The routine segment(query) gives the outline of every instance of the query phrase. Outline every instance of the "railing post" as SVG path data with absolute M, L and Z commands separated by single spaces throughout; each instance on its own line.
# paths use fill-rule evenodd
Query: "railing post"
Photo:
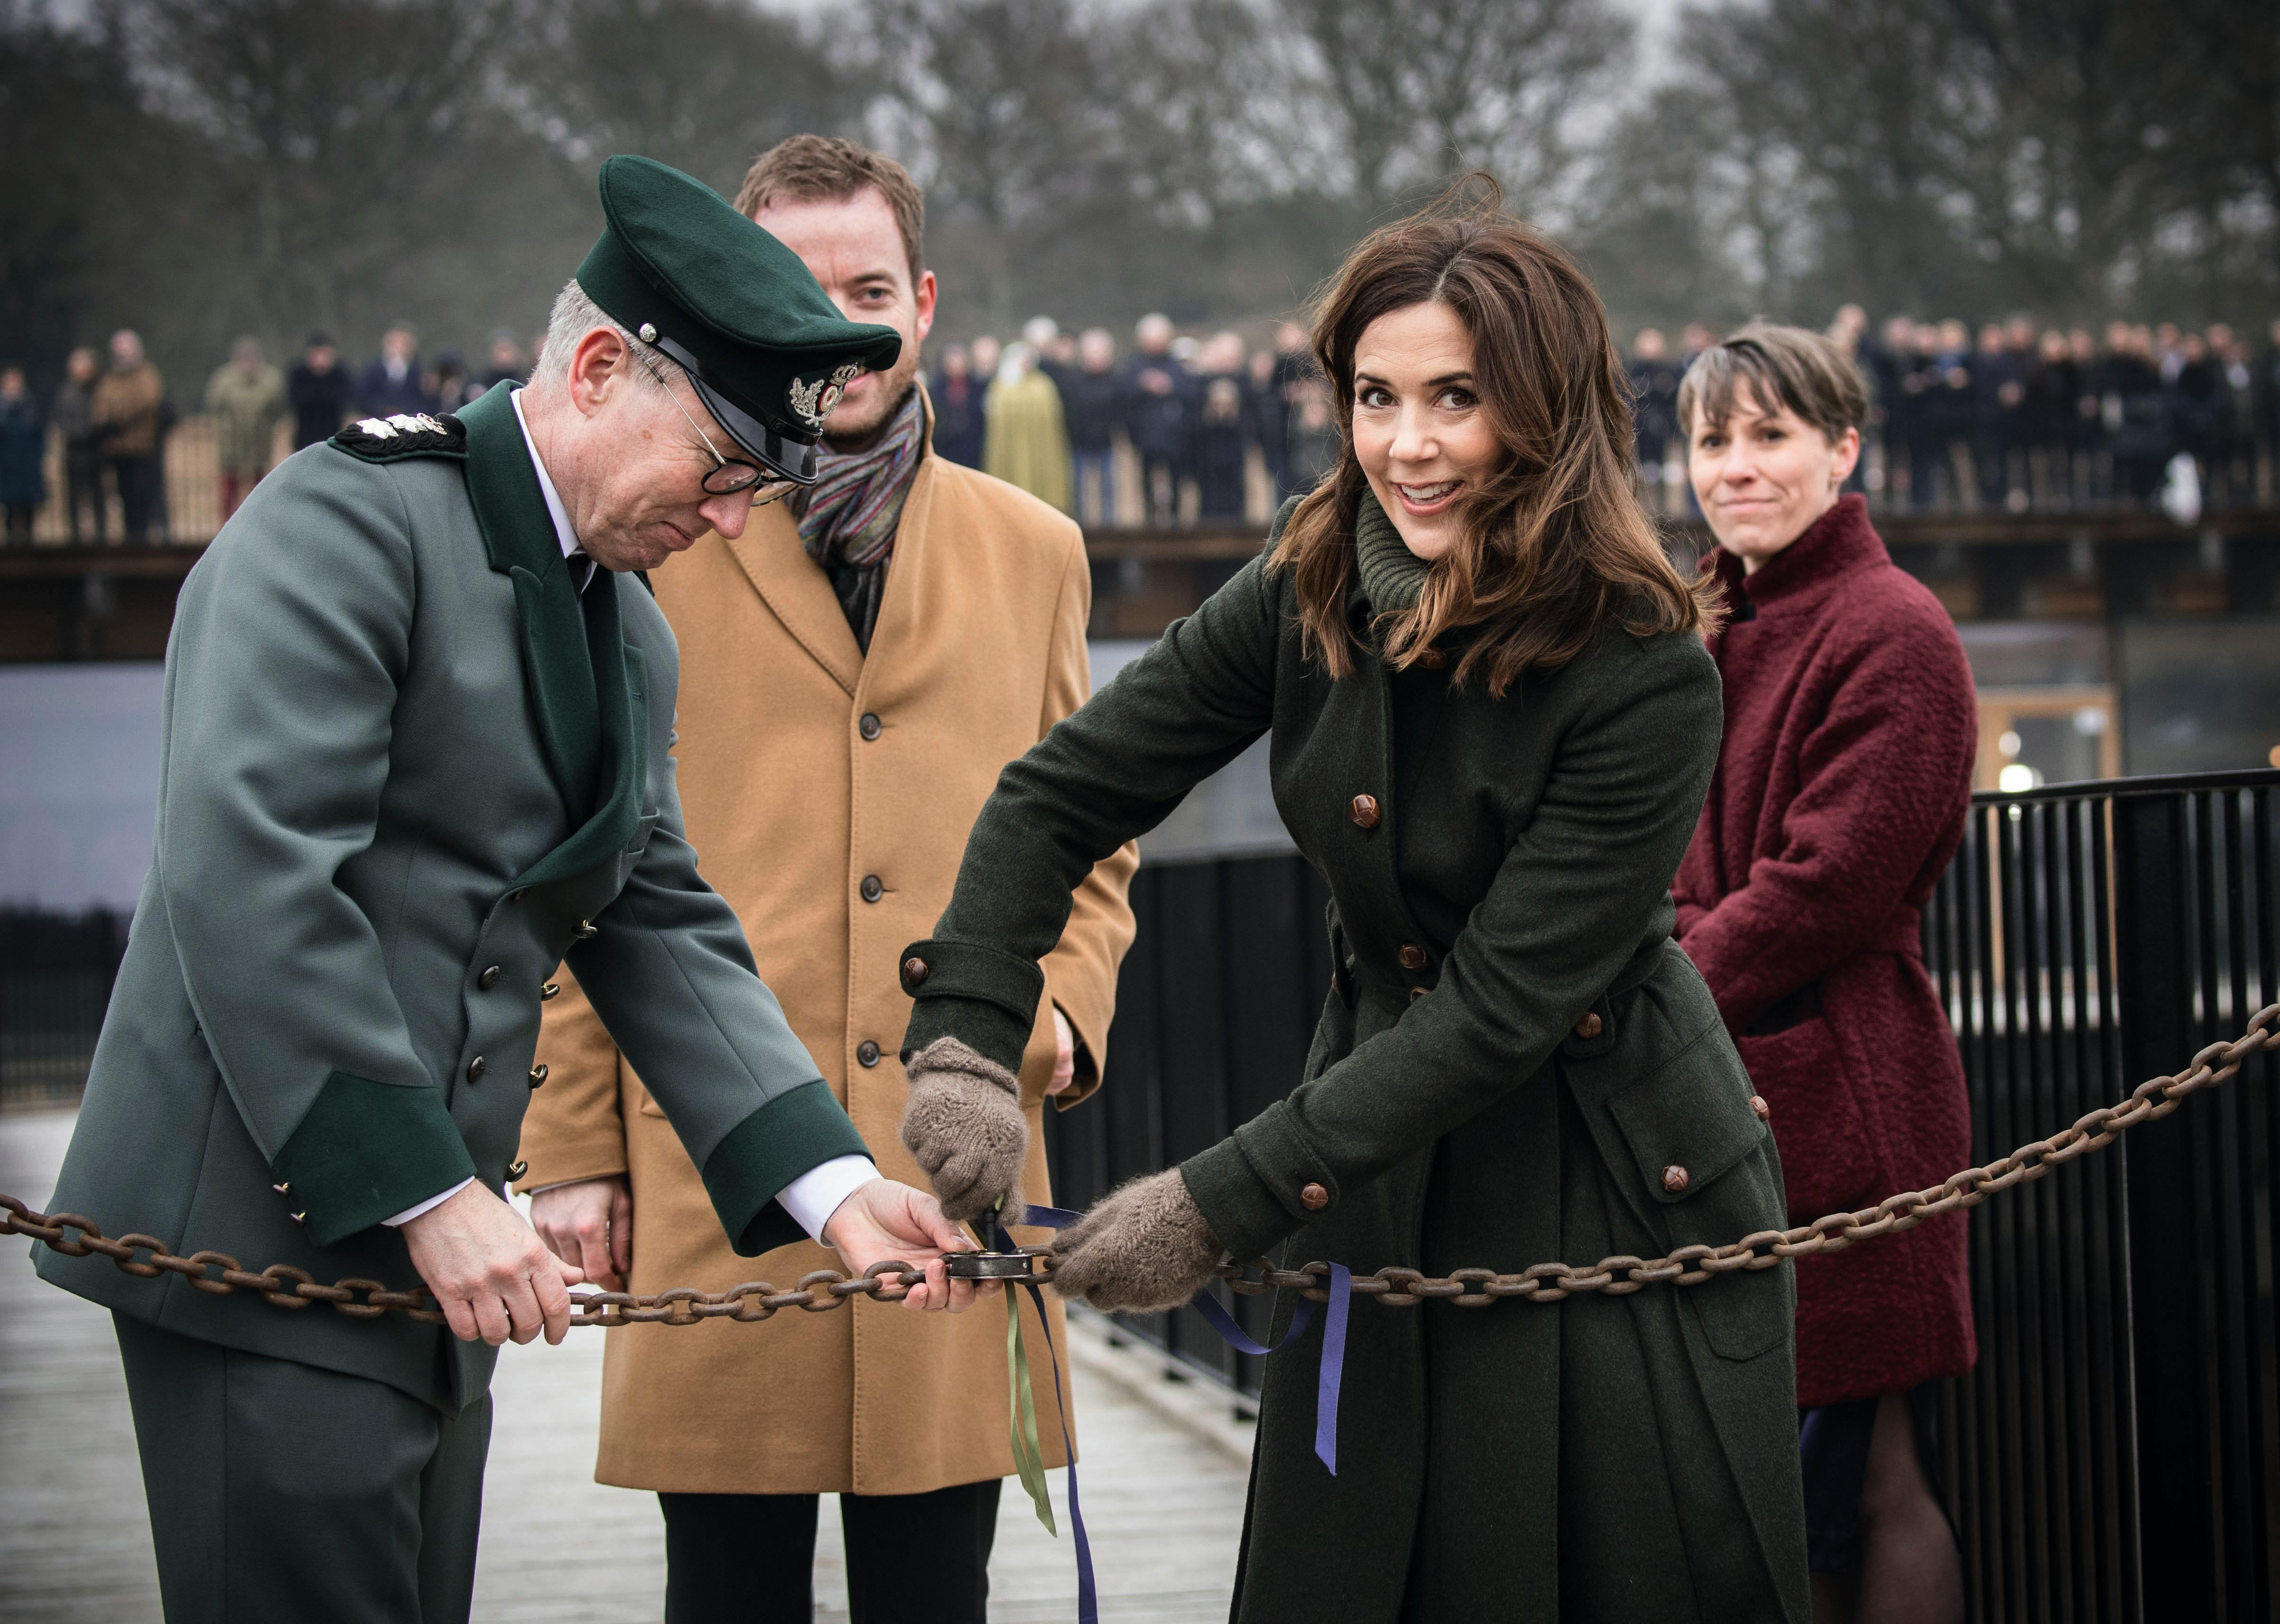
M 2133 1394 L 2141 1617 L 2211 1620 L 2222 1618 L 2222 1518 L 2217 1514 L 2207 1384 L 2215 1351 L 2207 1347 L 2201 1298 L 2198 1176 L 2191 1135 L 2157 1128 L 2126 1138 Z M 2125 1079 L 2132 1084 L 2174 1069 L 2194 1047 L 2187 794 L 2118 796 L 2112 804 L 2119 1036 Z

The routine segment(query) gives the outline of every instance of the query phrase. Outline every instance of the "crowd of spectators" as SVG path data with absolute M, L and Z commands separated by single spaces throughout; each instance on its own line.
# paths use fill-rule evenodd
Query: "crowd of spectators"
M 1308 354 L 1304 329 L 1284 322 L 1269 346 L 1253 350 L 1232 329 L 1201 337 L 1180 335 L 1168 317 L 1152 312 L 1136 324 L 1132 352 L 1120 357 L 1115 336 L 1104 327 L 1067 335 L 1049 317 L 1035 317 L 1011 344 L 988 335 L 943 347 L 928 385 L 936 412 L 935 447 L 940 454 L 1008 480 L 1093 527 L 1133 521 L 1160 527 L 1184 522 L 1236 523 L 1257 519 L 1250 496 L 1254 455 L 1274 502 L 1312 485 L 1330 463 L 1336 430 L 1330 403 Z M 1139 481 L 1137 491 L 1120 492 L 1120 443 L 1130 450 L 1123 468 Z
M 1895 314 L 1874 332 L 1860 305 L 1844 305 L 1828 332 L 1863 367 L 1873 397 L 1868 449 L 1854 480 L 1888 509 L 2050 512 L 2162 504 L 2172 510 L 2268 501 L 2280 450 L 2280 320 L 2259 348 L 2222 322 L 2192 332 L 2174 324 L 2107 323 L 2101 341 L 2085 327 L 2044 327 L 2023 315 L 1972 328 L 1959 318 L 1930 322 Z M 1715 341 L 1708 327 L 1689 326 L 1676 354 L 1655 328 L 1636 334 L 1629 364 L 1637 396 L 1639 458 L 1647 483 L 1673 492 L 1682 486 L 1684 448 L 1675 411 L 1678 381 L 1694 355 Z
M 2257 345 L 2226 324 L 2044 327 L 2024 315 L 1980 325 L 1893 315 L 1874 330 L 1860 305 L 1845 305 L 1828 332 L 1861 366 L 1876 404 L 1854 485 L 1882 510 L 2053 512 L 2161 504 L 2171 512 L 2274 501 L 2280 479 L 2280 319 Z M 1103 327 L 1072 335 L 1039 315 L 1010 343 L 988 335 L 942 346 L 929 375 L 937 453 L 1005 478 L 1090 526 L 1256 523 L 1260 504 L 1310 487 L 1335 453 L 1335 413 L 1299 327 L 1286 321 L 1258 349 L 1233 330 L 1184 335 L 1162 313 L 1137 321 L 1128 353 Z M 131 543 L 168 533 L 162 448 L 178 417 L 174 397 L 135 332 L 120 330 L 106 348 L 73 350 L 62 382 L 44 410 L 18 366 L 0 366 L 0 504 L 7 543 L 28 543 L 36 512 L 59 497 L 70 540 L 106 542 L 113 510 Z M 495 332 L 480 367 L 450 348 L 423 358 L 416 328 L 398 321 L 360 369 L 323 332 L 311 335 L 289 372 L 267 361 L 257 339 L 242 338 L 207 382 L 201 403 L 215 433 L 220 517 L 226 519 L 273 460 L 281 421 L 293 450 L 324 440 L 354 417 L 455 411 L 497 383 L 525 379 L 530 360 L 514 333 Z M 1660 329 L 1639 328 L 1629 344 L 1641 488 L 1663 512 L 1690 512 L 1676 393 L 1687 366 L 1717 335 L 1694 323 L 1673 344 Z

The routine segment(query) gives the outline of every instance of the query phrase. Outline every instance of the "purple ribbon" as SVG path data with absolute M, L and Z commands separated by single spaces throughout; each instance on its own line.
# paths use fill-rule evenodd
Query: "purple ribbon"
M 1077 1569 L 1079 1624 L 1098 1624 L 1098 1613 L 1095 1573 L 1079 1498 L 1075 1455 L 1068 1430 L 1057 1355 L 1039 1284 L 1033 1281 L 1014 1281 L 1029 1294 L 1036 1311 L 1053 1377 L 1056 1413 L 1063 1434 L 1069 1505 Z M 1043 1206 L 1028 1206 L 1018 1220 L 1026 1226 L 1059 1229 L 1075 1222 L 1082 1214 L 1068 1210 Z M 1001 1219 L 993 1215 L 994 1243 L 999 1251 L 1017 1250 Z
M 1331 1475 L 1336 1475 L 1338 1415 L 1351 1297 L 1349 1269 L 1344 1264 L 1330 1263 L 1327 1311 L 1318 1379 L 1315 1452 Z M 1282 1338 L 1270 1347 L 1251 1337 L 1207 1289 L 1198 1291 L 1190 1303 L 1226 1342 L 1242 1352 L 1262 1358 L 1289 1348 L 1311 1327 L 1315 1304 L 1302 1298 Z M 1082 1215 L 1066 1209 L 1029 1205 L 1020 1220 L 1028 1226 L 1060 1229 L 1075 1222 Z M 1081 1573 L 1080 1595 L 1086 1593 L 1090 1570 Z M 1075 1474 L 1071 1472 L 1072 1513 L 1075 1517 Z M 1013 1249 L 1000 1226 L 1000 1245 Z M 1082 1551 L 1083 1536 L 1080 1520 L 1077 1534 Z

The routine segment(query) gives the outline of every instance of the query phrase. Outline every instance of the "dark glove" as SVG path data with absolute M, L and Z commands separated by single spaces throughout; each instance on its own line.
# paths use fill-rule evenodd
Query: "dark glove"
M 1209 1281 L 1224 1251 L 1195 1204 L 1177 1168 L 1134 1179 L 1096 1203 L 1077 1223 L 1062 1231 L 1055 1242 L 1053 1286 L 1065 1298 L 1082 1298 L 1097 1310 L 1144 1312 L 1167 1310 L 1186 1303 Z
M 1024 1205 L 1019 1184 L 1028 1157 L 1028 1126 L 1019 1101 L 1019 1081 L 1013 1074 L 951 1037 L 940 1037 L 910 1056 L 905 1066 L 910 1089 L 899 1138 L 929 1177 L 945 1215 L 958 1222 L 990 1212 L 1002 1202 L 1010 1214 Z

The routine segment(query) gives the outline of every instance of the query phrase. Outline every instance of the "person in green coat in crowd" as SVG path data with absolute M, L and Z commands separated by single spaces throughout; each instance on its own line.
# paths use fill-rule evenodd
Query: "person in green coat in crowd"
M 908 1142 L 952 1216 L 987 1211 L 1013 1190 L 1021 1140 L 1014 1081 L 1049 950 L 1092 862 L 1161 820 L 1196 783 L 1267 734 L 1275 799 L 1293 839 L 1329 882 L 1334 975 L 1310 1058 L 1291 1092 L 1209 1150 L 1108 1195 L 1059 1240 L 1056 1288 L 1105 1310 L 1160 1311 L 1189 1299 L 1223 1256 L 1498 1272 L 1729 1242 L 1783 1223 L 1783 1182 L 1768 1131 L 1708 990 L 1674 942 L 1670 884 L 1709 785 L 1721 735 L 1720 682 L 1701 636 L 1714 610 L 1668 562 L 1630 489 L 1628 394 L 1598 296 L 1567 254 L 1485 198 L 1460 194 L 1360 243 L 1323 296 L 1313 347 L 1336 395 L 1341 454 L 1324 484 L 1283 508 L 1267 551 L 1005 772 L 976 825 L 936 935 L 906 950 Z M 1809 1615 L 1794 1401 L 1791 1267 L 1785 1264 L 1692 1285 L 1485 1307 L 1353 1308 L 1336 1475 L 1313 1454 L 1320 1327 L 1267 1366 L 1232 1617 L 1244 1624 L 1587 1619 L 1628 1624 L 1803 1622 Z
M 812 1235 L 854 1273 L 892 1257 L 926 1265 L 907 1306 L 961 1308 L 975 1289 L 947 1281 L 939 1251 L 968 1246 L 928 1196 L 884 1179 L 765 984 L 731 908 L 705 882 L 684 833 L 672 755 L 678 649 L 643 576 L 709 529 L 736 536 L 753 504 L 814 481 L 819 433 L 848 378 L 895 361 L 895 329 L 845 321 L 797 256 L 697 181 L 646 158 L 612 158 L 602 168 L 603 235 L 557 299 L 533 383 L 486 394 L 459 416 L 368 419 L 292 456 L 255 489 L 185 580 L 167 652 L 156 847 L 53 1203 L 104 1228 L 266 1265 L 434 1293 L 448 1326 L 207 1294 L 175 1273 L 123 1274 L 101 1254 L 40 1253 L 41 1276 L 113 1311 L 168 1620 L 441 1624 L 469 1617 L 497 1344 L 565 1335 L 579 1270 L 554 1259 L 500 1189 L 523 1172 L 515 1157 L 551 973 L 566 960 L 694 1159 L 732 1247 L 747 1257 Z

